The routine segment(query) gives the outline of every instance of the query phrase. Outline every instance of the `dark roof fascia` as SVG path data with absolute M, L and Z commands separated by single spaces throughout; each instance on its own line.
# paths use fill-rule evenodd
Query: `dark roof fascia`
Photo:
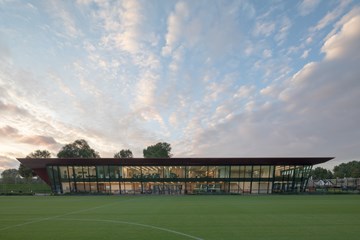
M 333 159 L 333 157 L 245 157 L 241 158 L 162 158 L 130 158 L 126 159 L 110 158 L 18 158 L 19 161 L 27 167 L 34 169 L 35 168 L 44 168 L 50 165 L 72 165 L 76 166 L 89 165 L 112 165 L 135 166 L 150 166 L 154 165 L 163 166 L 178 166 L 183 165 L 188 166 L 211 165 L 313 165 L 323 163 Z

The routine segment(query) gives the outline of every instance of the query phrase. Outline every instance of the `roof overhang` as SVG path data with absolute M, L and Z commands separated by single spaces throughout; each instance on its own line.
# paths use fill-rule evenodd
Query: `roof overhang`
M 208 165 L 313 165 L 327 162 L 335 157 L 245 157 L 243 158 L 127 158 L 123 159 L 113 158 L 18 158 L 19 161 L 28 168 L 35 169 L 44 168 L 50 165 L 72 165 L 76 166 L 97 165 L 109 165 L 138 166 L 148 166 L 153 165 L 166 166 L 187 165 L 191 166 Z

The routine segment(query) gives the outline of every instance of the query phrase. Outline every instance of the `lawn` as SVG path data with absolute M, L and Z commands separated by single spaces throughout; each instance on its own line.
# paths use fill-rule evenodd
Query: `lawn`
M 316 195 L 284 196 L 271 196 L 0 196 L 0 240 L 17 239 L 38 239 L 55 240 L 74 239 L 78 240 L 87 239 L 211 239 L 217 240 L 224 239 L 277 239 L 304 239 L 308 240 L 335 239 L 359 239 L 360 233 L 360 195 Z

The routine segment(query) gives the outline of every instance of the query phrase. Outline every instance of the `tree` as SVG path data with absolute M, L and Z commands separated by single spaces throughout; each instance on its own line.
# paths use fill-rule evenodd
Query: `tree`
M 6 169 L 8 170 L 4 170 L 1 174 L 3 183 L 16 183 L 17 179 L 19 178 L 19 174 L 17 169 Z
M 163 142 L 159 142 L 159 143 L 149 146 L 145 149 L 143 150 L 143 154 L 144 158 L 169 158 L 173 155 L 169 152 L 171 152 L 171 147 L 169 143 Z
M 358 161 L 350 161 L 352 162 L 344 163 L 334 167 L 334 177 L 342 178 L 345 177 L 359 178 L 360 176 L 360 162 Z
M 129 149 L 125 149 L 127 150 L 122 149 L 121 151 L 115 154 L 114 153 L 114 158 L 133 158 L 133 154 L 131 150 Z
M 36 174 L 36 173 L 31 170 L 33 169 L 28 168 L 22 164 L 21 163 L 18 169 L 18 172 L 20 176 L 24 178 L 29 179 L 37 175 Z
M 58 152 L 57 157 L 62 158 L 100 158 L 100 154 L 93 149 L 92 149 L 84 139 L 79 139 L 70 144 L 68 144 L 62 147 L 62 149 Z
M 312 178 L 316 180 L 325 179 L 330 179 L 334 176 L 333 175 L 331 171 L 321 167 L 319 167 L 315 168 L 315 169 L 311 171 L 310 176 L 312 176 Z
M 30 168 L 28 168 L 22 164 L 20 164 L 18 171 L 20 175 L 21 176 L 25 178 L 31 178 L 37 175 L 35 174 L 37 173 L 33 172 Z M 36 150 L 35 152 L 31 153 L 30 154 L 25 157 L 27 158 L 49 158 L 51 157 L 51 153 L 49 151 L 45 150 Z

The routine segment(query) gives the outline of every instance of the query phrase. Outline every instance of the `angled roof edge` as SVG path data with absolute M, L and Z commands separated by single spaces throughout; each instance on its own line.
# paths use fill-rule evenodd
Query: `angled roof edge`
M 130 166 L 135 165 L 139 166 L 160 165 L 166 166 L 177 165 L 254 165 L 313 165 L 327 162 L 335 157 L 236 157 L 227 157 L 223 158 L 211 157 L 207 158 L 203 157 L 199 158 L 122 158 L 124 159 L 116 158 L 17 158 L 19 162 L 32 169 L 40 168 L 44 168 L 49 165 L 119 165 Z

